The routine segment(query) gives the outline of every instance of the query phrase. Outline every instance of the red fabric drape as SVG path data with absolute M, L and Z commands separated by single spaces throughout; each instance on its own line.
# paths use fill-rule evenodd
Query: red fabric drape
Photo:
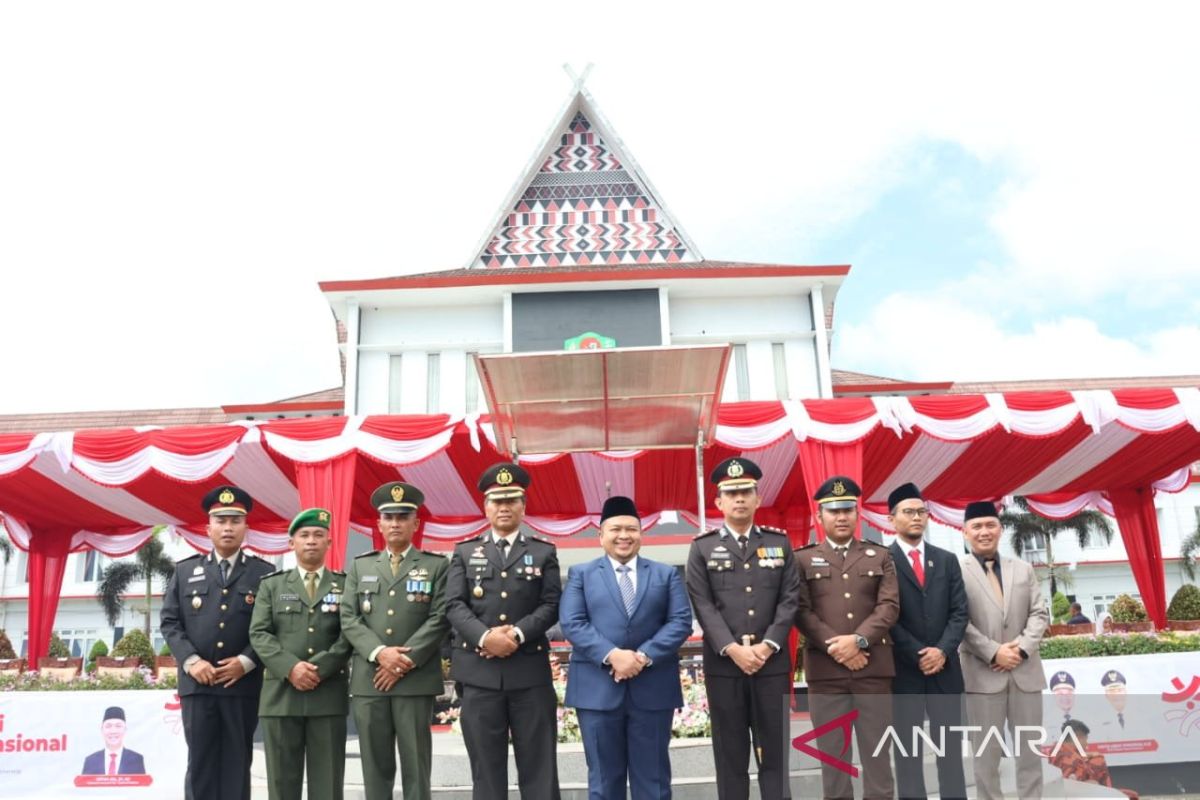
M 61 592 L 66 562 L 70 549 L 72 530 L 60 529 L 31 529 L 28 557 L 29 601 L 29 646 L 27 656 L 29 665 L 36 670 L 39 658 L 48 655 L 48 648 Z
M 810 500 L 810 514 L 814 524 L 819 519 L 815 502 L 811 500 L 817 489 L 830 477 L 837 475 L 849 477 L 861 486 L 863 470 L 863 443 L 834 444 L 809 439 L 798 443 L 799 459 L 803 476 L 806 493 Z M 818 523 L 815 527 L 818 542 L 824 540 L 824 534 Z M 864 493 L 869 493 L 864 486 Z M 856 531 L 856 538 L 861 534 Z
M 1164 567 L 1152 491 L 1148 486 L 1143 488 L 1112 490 L 1108 492 L 1129 560 L 1129 563 L 1148 615 L 1158 629 L 1166 626 L 1166 600 Z
M 326 564 L 330 569 L 342 570 L 345 563 L 355 476 L 356 453 L 352 452 L 331 460 L 315 464 L 296 463 L 296 475 L 301 504 L 304 508 L 318 507 L 328 509 L 332 516 L 330 533 L 331 545 Z

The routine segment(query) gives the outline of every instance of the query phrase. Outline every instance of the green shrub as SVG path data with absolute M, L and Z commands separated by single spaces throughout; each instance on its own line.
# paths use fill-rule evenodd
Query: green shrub
M 56 658 L 67 658 L 71 657 L 69 649 L 65 642 L 56 634 L 52 634 L 47 655 Z
M 1143 622 L 1149 620 L 1144 605 L 1139 601 L 1126 594 L 1118 595 L 1108 609 L 1113 622 L 1118 623 Z
M 1056 592 L 1052 598 L 1051 607 L 1052 621 L 1056 624 L 1064 624 L 1069 617 L 1070 611 L 1070 602 L 1064 593 L 1060 592 Z
M 1043 659 L 1094 657 L 1200 651 L 1200 634 L 1165 633 L 1160 635 L 1146 634 L 1083 636 L 1067 636 L 1044 639 L 1040 647 L 1040 654 Z
M 85 669 L 89 672 L 95 671 L 96 665 L 96 660 L 100 657 L 107 656 L 109 651 L 106 643 L 102 640 L 97 640 L 89 652 L 87 663 Z
M 152 667 L 155 662 L 155 653 L 143 630 L 135 629 L 125 635 L 115 646 L 112 651 L 113 657 L 135 657 L 140 659 L 143 666 Z
M 0 659 L 12 659 L 17 657 L 12 645 L 4 629 L 0 629 Z
M 164 643 L 158 654 L 160 656 L 172 656 L 168 643 Z
M 1167 612 L 1167 620 L 1195 620 L 1200 619 L 1200 588 L 1193 584 L 1183 584 L 1175 594 L 1170 602 Z

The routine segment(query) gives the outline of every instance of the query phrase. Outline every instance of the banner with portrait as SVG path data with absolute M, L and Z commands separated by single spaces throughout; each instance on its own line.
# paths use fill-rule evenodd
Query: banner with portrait
M 187 757 L 179 699 L 174 691 L 141 691 L 8 692 L 0 696 L 0 795 L 26 798 L 61 797 L 182 799 Z

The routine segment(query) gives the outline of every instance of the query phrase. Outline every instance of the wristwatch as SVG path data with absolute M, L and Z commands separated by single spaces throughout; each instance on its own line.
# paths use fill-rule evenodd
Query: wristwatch
M 856 644 L 860 650 L 864 650 L 868 649 L 869 645 L 868 640 L 864 636 L 860 635 L 856 635 Z

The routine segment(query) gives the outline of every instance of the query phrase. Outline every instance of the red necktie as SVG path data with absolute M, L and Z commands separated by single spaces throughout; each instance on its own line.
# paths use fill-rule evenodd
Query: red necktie
M 117 775 L 116 762 L 116 753 L 111 753 L 108 768 L 107 775 Z
M 921 560 L 921 555 L 919 550 L 913 549 L 909 554 L 912 561 L 913 570 L 919 585 L 923 588 L 925 579 L 924 569 Z

